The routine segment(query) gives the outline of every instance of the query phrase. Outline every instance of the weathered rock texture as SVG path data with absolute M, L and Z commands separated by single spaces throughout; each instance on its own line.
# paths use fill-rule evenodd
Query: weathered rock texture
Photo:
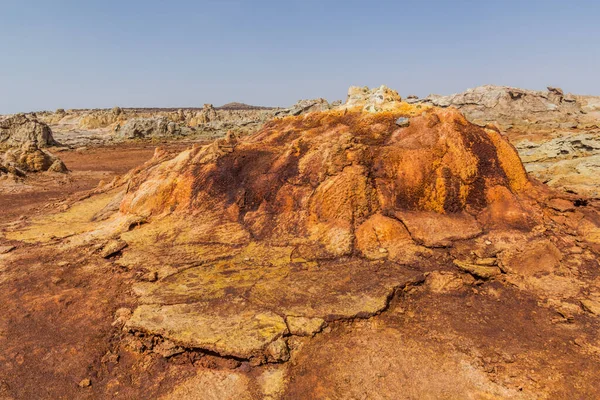
M 119 137 L 128 139 L 160 137 L 174 137 L 189 134 L 190 130 L 181 127 L 176 123 L 164 117 L 154 117 L 150 118 L 136 118 L 128 120 L 123 126 L 118 125 L 115 128 L 116 135 Z
M 410 99 L 411 103 L 435 105 L 441 107 L 457 107 L 469 121 L 482 126 L 493 124 L 506 134 L 516 147 L 528 170 L 536 177 L 549 185 L 582 195 L 598 197 L 600 193 L 600 182 L 597 177 L 600 170 L 600 98 L 596 97 L 565 94 L 561 89 L 549 87 L 547 91 L 535 91 L 499 86 L 488 85 L 470 89 L 465 92 L 448 96 L 431 95 L 422 100 Z
M 408 104 L 383 87 L 373 91 L 352 89 L 349 103 L 337 109 L 275 119 L 251 136 L 240 138 L 231 133 L 209 145 L 189 148 L 173 158 L 158 148 L 153 159 L 60 214 L 38 218 L 3 233 L 5 239 L 24 247 L 6 257 L 9 272 L 28 265 L 25 251 L 44 241 L 52 263 L 58 256 L 75 258 L 88 275 L 103 266 L 118 278 L 125 270 L 138 277 L 132 288 L 138 299 L 131 312 L 121 313 L 114 323 L 132 333 L 123 339 L 138 352 L 170 357 L 183 352 L 178 364 L 224 368 L 214 373 L 201 368 L 164 398 L 206 397 L 295 398 L 393 397 L 405 392 L 416 398 L 470 397 L 475 398 L 598 397 L 598 300 L 600 296 L 600 216 L 598 207 L 530 180 L 514 148 L 497 129 L 471 124 L 457 109 Z M 152 359 L 147 357 L 137 365 L 145 371 Z M 41 301 L 26 295 L 21 302 Z M 105 377 L 107 388 L 116 381 Z
M 61 143 L 75 147 L 106 144 L 110 141 L 144 137 L 176 138 L 182 136 L 191 136 L 198 139 L 212 139 L 225 136 L 228 131 L 233 131 L 240 136 L 252 134 L 262 127 L 264 123 L 276 117 L 304 114 L 310 112 L 330 109 L 329 103 L 323 99 L 302 100 L 290 108 L 275 108 L 251 106 L 240 103 L 230 103 L 220 107 L 215 107 L 211 104 L 206 104 L 200 109 L 123 109 L 116 107 L 110 110 L 64 110 L 60 109 L 53 113 L 48 112 L 38 113 L 38 118 L 51 125 L 53 131 Z
M 14 177 L 24 177 L 27 172 L 40 172 L 44 171 L 61 172 L 67 172 L 67 168 L 61 160 L 42 148 L 58 144 L 54 139 L 50 127 L 31 116 L 19 114 L 0 121 L 0 175 L 10 175 Z
M 578 128 L 598 128 L 600 124 L 600 102 L 597 98 L 589 96 L 565 95 L 561 89 L 549 87 L 547 91 L 535 91 L 501 86 L 485 85 L 464 92 L 447 96 L 431 95 L 424 99 L 414 101 L 421 103 L 444 107 L 452 106 L 461 110 L 470 121 L 483 126 L 489 123 L 496 123 L 501 130 L 506 131 L 512 129 L 519 130 L 548 130 Z
M 0 164 L 2 164 L 8 169 L 17 169 L 23 172 L 40 172 L 44 171 L 59 172 L 67 172 L 67 168 L 61 160 L 50 153 L 40 148 L 33 142 L 29 142 L 18 148 L 8 150 L 0 159 Z
M 32 116 L 22 114 L 18 114 L 0 121 L 0 150 L 13 147 L 18 147 L 29 142 L 34 142 L 40 147 L 47 147 L 56 144 L 53 138 L 52 131 L 48 125 L 38 120 Z

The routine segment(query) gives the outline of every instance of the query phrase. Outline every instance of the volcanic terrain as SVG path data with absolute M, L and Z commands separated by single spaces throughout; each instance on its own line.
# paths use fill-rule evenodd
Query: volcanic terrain
M 249 131 L 231 131 L 208 144 L 179 142 L 180 147 L 157 148 L 149 160 L 125 173 L 110 173 L 96 186 L 24 218 L 7 217 L 0 230 L 0 398 L 325 399 L 492 399 L 600 398 L 600 202 L 589 193 L 550 187 L 529 176 L 518 154 L 499 124 L 470 122 L 457 108 L 428 101 L 402 101 L 398 93 L 383 86 L 377 89 L 351 88 L 346 104 L 300 103 L 294 110 L 271 116 Z M 273 110 L 244 109 L 264 114 Z M 123 113 L 110 111 L 117 120 Z

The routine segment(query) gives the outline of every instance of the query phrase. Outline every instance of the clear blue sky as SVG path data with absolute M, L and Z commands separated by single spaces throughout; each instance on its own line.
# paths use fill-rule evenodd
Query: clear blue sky
M 0 114 L 44 109 L 131 106 L 182 107 L 238 101 L 260 105 L 289 105 L 301 98 L 343 99 L 349 85 L 388 85 L 404 95 L 450 94 L 483 84 L 498 84 L 537 89 L 553 85 L 578 94 L 600 94 L 600 1 L 511 0 L 433 1 L 306 0 L 302 1 L 187 1 L 0 0 Z

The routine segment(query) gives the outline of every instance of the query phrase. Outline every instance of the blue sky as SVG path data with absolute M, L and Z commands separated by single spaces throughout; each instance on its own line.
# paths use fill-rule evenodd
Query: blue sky
M 450 94 L 483 84 L 497 84 L 537 89 L 552 85 L 577 94 L 600 94 L 600 1 L 513 0 L 495 1 L 382 1 L 311 1 L 163 1 L 151 0 L 55 1 L 0 0 L 0 114 L 47 109 L 128 106 L 182 107 L 238 101 L 260 105 L 289 105 L 302 98 L 344 99 L 349 85 L 388 85 L 404 95 Z

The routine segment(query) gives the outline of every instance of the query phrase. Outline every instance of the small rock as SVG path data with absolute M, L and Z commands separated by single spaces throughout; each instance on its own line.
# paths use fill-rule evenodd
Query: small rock
M 463 280 L 455 273 L 443 271 L 433 271 L 427 276 L 426 281 L 426 285 L 432 292 L 437 293 L 447 293 L 459 290 L 464 286 Z
M 588 299 L 583 299 L 585 300 L 581 300 L 581 304 L 584 310 L 595 315 L 600 315 L 600 302 Z
M 410 121 L 409 118 L 404 117 L 400 117 L 394 122 L 400 127 L 407 127 L 410 125 Z
M 122 250 L 127 247 L 127 243 L 121 240 L 110 240 L 103 248 L 100 253 L 100 255 L 104 258 L 108 258 L 114 255 Z
M 48 169 L 51 172 L 64 173 L 68 172 L 68 170 L 66 166 L 61 159 L 56 159 Z
M 60 284 L 61 283 L 65 281 L 60 277 L 55 276 L 51 278 L 51 282 L 56 285 Z
M 84 378 L 86 379 L 81 380 L 78 385 L 82 388 L 90 387 L 91 385 L 91 380 L 88 378 Z
M 497 265 L 497 258 L 490 257 L 488 258 L 478 258 L 475 263 L 476 265 L 487 266 L 493 266 Z
M 171 357 L 175 355 L 183 353 L 185 350 L 181 347 L 176 345 L 172 342 L 168 340 L 164 340 L 164 341 L 154 346 L 152 350 L 153 352 L 158 354 L 165 358 Z
M 313 336 L 317 333 L 321 331 L 326 324 L 324 320 L 320 318 L 311 318 L 303 317 L 289 316 L 285 319 L 289 330 L 292 335 L 305 336 Z
M 289 351 L 287 344 L 283 338 L 279 338 L 268 345 L 266 349 L 266 354 L 269 362 L 284 362 L 288 360 L 290 356 Z
M 112 326 L 122 326 L 131 318 L 132 312 L 129 308 L 119 308 L 115 313 L 115 319 L 112 324 Z
M 553 209 L 557 211 L 562 212 L 573 211 L 575 208 L 574 203 L 570 201 L 564 199 L 554 198 L 548 202 L 548 206 Z
M 477 277 L 484 279 L 489 279 L 493 277 L 501 274 L 501 270 L 497 267 L 485 266 L 464 262 L 457 260 L 453 260 L 454 264 L 461 269 Z
M 101 362 L 104 364 L 117 364 L 119 360 L 120 356 L 117 354 L 110 351 L 109 351 L 102 357 Z
M 152 271 L 142 275 L 140 279 L 143 281 L 150 282 L 154 282 L 158 280 L 158 274 L 156 271 Z
M 548 86 L 547 88 L 549 92 L 554 93 L 558 95 L 563 96 L 564 94 L 563 90 L 560 88 L 559 88 Z
M 7 245 L 9 246 L 0 246 L 0 254 L 6 254 L 16 249 L 16 247 L 11 245 Z

